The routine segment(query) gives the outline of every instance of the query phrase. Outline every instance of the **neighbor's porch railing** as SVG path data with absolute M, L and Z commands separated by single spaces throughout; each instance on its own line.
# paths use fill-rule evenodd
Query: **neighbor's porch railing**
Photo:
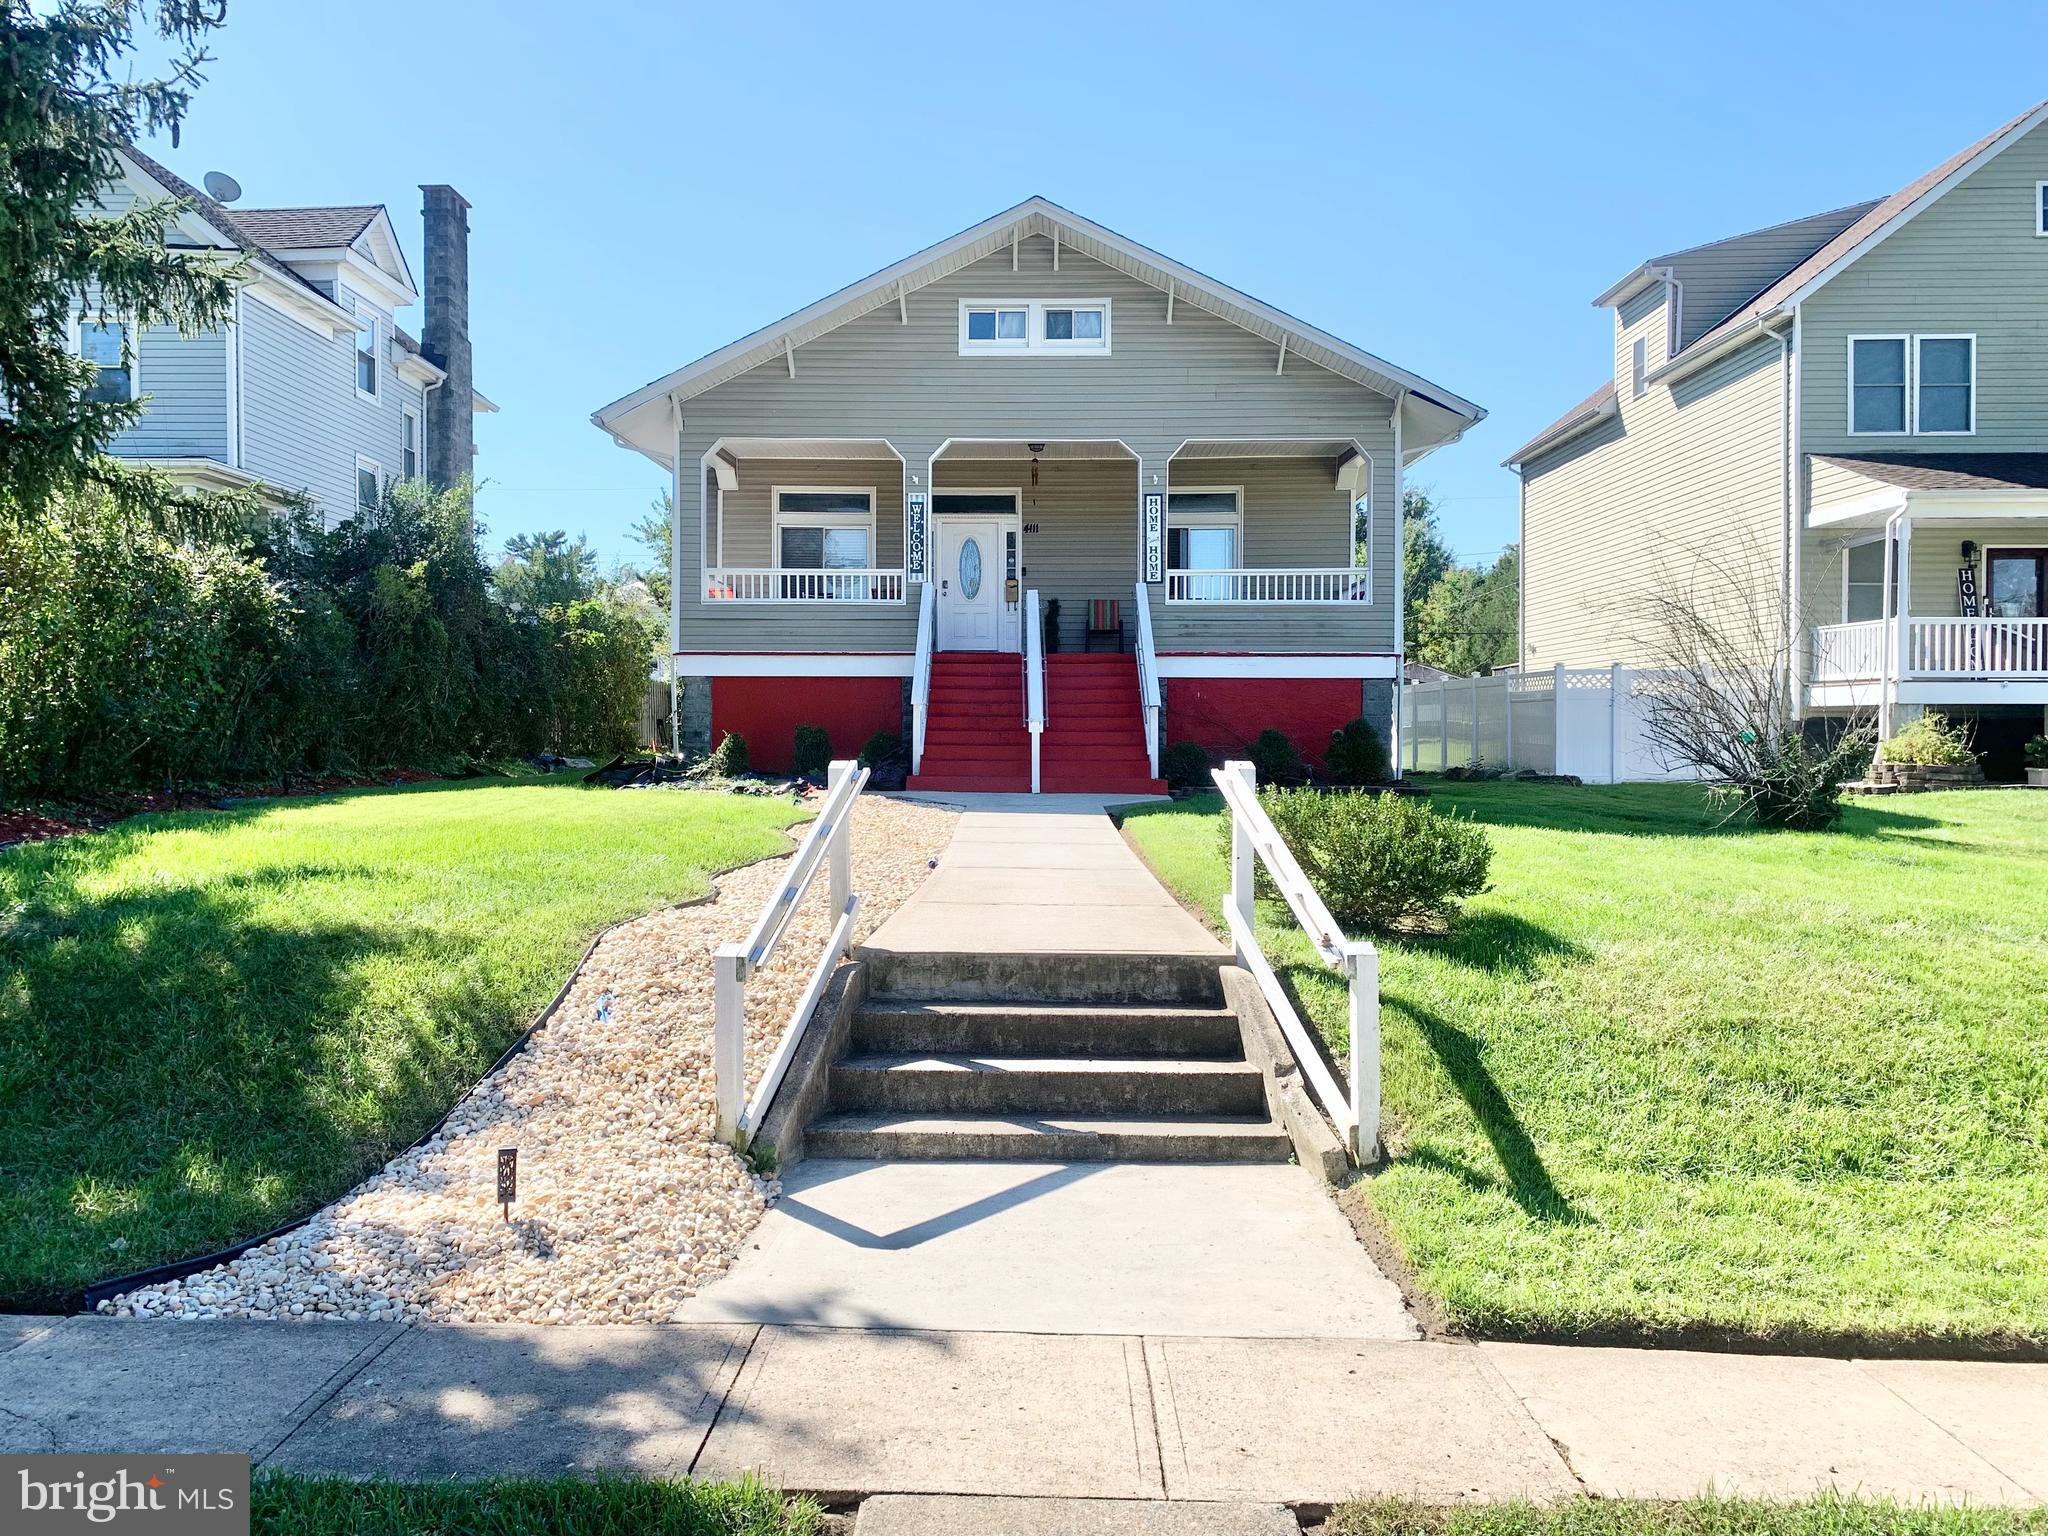
M 864 568 L 807 570 L 723 567 L 706 569 L 704 591 L 706 602 L 820 602 L 885 603 L 902 602 L 905 591 L 905 572 L 901 569 Z
M 1904 660 L 1904 678 L 2048 678 L 2048 618 L 1956 617 L 1907 618 Z M 1874 620 L 1815 627 L 1813 681 L 1821 683 L 1874 680 L 1887 676 L 1892 621 Z
M 1813 633 L 1814 679 L 1818 682 L 1876 679 L 1882 674 L 1888 625 L 1883 619 L 1842 624 L 1817 626 Z
M 1301 568 L 1244 568 L 1209 570 L 1168 570 L 1165 599 L 1169 603 L 1258 604 L 1330 603 L 1372 600 L 1370 572 L 1354 567 Z
M 803 1036 L 805 1026 L 838 961 L 849 952 L 859 899 L 852 887 L 850 831 L 853 809 L 870 771 L 842 759 L 829 765 L 827 797 L 745 943 L 720 945 L 714 956 L 715 988 L 714 1063 L 718 1137 L 743 1149 L 761 1124 Z M 745 997 L 748 978 L 771 960 L 795 911 L 822 865 L 829 868 L 831 910 L 837 918 L 826 949 L 788 1020 L 751 1099 L 745 1096 Z
M 1047 718 L 1046 700 L 1047 694 L 1041 622 L 1040 594 L 1035 588 L 1026 592 L 1024 622 L 1025 722 L 1030 738 L 1031 764 L 1031 791 L 1035 794 L 1041 790 L 1041 744 Z
M 1135 586 L 1136 637 L 1135 647 L 1150 777 L 1157 778 L 1159 773 L 1159 736 L 1158 725 L 1161 708 L 1161 697 L 1157 669 L 1157 660 L 1146 584 L 1141 581 Z
M 916 636 L 912 684 L 912 772 L 920 771 L 925 743 L 930 692 L 931 662 L 934 644 L 936 617 L 936 585 L 928 580 L 922 587 Z
M 1378 958 L 1375 945 L 1345 937 L 1258 801 L 1254 765 L 1233 760 L 1212 773 L 1231 814 L 1231 890 L 1225 913 L 1238 957 L 1255 978 L 1301 1068 L 1303 1078 L 1360 1167 L 1377 1160 L 1379 1150 L 1380 1072 Z M 1323 1059 L 1317 1043 L 1295 1011 L 1256 936 L 1255 863 L 1264 862 L 1272 880 L 1323 962 L 1346 975 L 1349 990 L 1350 1090 L 1348 1099 Z

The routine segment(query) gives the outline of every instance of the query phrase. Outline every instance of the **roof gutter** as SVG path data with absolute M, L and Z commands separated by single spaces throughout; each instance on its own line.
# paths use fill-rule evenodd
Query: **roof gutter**
M 1508 458 L 1500 461 L 1502 467 L 1518 473 L 1528 460 L 1552 451 L 1619 414 L 1618 397 L 1597 407 L 1584 417 L 1565 424 L 1545 437 L 1529 443 Z
M 1789 321 L 1784 308 L 1780 306 L 1763 312 L 1704 349 L 1688 350 L 1647 375 L 1646 382 L 1652 384 L 1681 381 L 1705 366 L 1763 335 L 1776 335 L 1772 321 Z

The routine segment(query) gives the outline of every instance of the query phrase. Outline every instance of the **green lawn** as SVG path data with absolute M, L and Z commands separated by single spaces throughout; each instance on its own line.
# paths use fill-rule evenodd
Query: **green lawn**
M 2048 1510 L 1939 1507 L 1829 1496 L 1793 1504 L 1710 1498 L 1671 1503 L 1580 1498 L 1549 1504 L 1425 1505 L 1402 1501 L 1373 1501 L 1340 1505 L 1322 1529 L 1325 1536 L 2039 1536 L 2048 1531 Z
M 526 1480 L 415 1484 L 263 1474 L 252 1485 L 251 1529 L 255 1536 L 605 1536 L 816 1536 L 822 1525 L 820 1508 L 810 1499 L 788 1500 L 751 1478 L 735 1482 L 614 1478 Z
M 780 799 L 486 781 L 258 804 L 228 812 L 141 816 L 104 832 L 0 850 L 0 1311 L 65 1307 L 93 1280 L 212 1250 L 299 1216 L 342 1192 L 424 1131 L 488 1066 L 563 982 L 590 936 L 608 923 L 705 892 L 710 874 L 788 847 L 781 830 L 802 814 Z
M 1820 1341 L 1833 1337 L 2048 1340 L 2048 795 L 1974 791 L 1855 803 L 1832 835 L 1717 830 L 1697 790 L 1680 786 L 1565 787 L 1487 783 L 1436 785 L 1434 802 L 1485 823 L 1496 850 L 1492 884 L 1450 939 L 1382 945 L 1384 1087 L 1391 1161 L 1366 1194 L 1422 1283 L 1461 1324 L 1499 1336 L 1695 1333 Z M 1227 876 L 1217 799 L 1133 810 L 1126 830 L 1182 898 L 1217 921 Z M 1262 913 L 1262 940 L 1341 1063 L 1347 1046 L 1343 990 L 1276 906 Z

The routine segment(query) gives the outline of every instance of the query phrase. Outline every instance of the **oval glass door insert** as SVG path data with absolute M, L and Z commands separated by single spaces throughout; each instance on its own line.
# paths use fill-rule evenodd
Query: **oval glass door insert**
M 978 542 L 975 538 L 970 536 L 964 540 L 959 557 L 959 575 L 963 596 L 970 600 L 977 596 L 982 580 L 982 557 Z

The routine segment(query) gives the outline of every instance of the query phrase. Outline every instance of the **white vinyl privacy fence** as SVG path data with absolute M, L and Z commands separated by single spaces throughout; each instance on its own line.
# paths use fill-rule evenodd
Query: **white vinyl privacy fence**
M 1401 690 L 1401 759 L 1406 771 L 1431 772 L 1478 762 L 1490 767 L 1575 776 L 1590 783 L 1691 779 L 1692 769 L 1667 765 L 1645 734 L 1654 675 L 1617 665 L 1605 668 L 1575 669 L 1558 666 L 1549 671 L 1404 684 Z

